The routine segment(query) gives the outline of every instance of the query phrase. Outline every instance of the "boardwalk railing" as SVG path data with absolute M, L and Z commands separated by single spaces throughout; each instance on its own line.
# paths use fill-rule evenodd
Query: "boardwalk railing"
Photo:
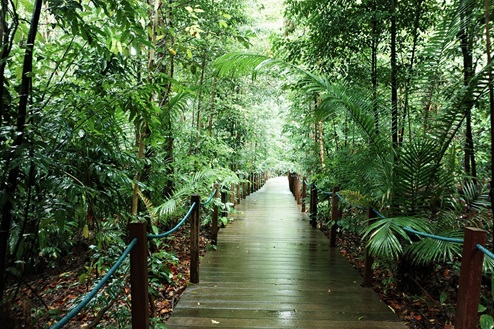
M 455 328 L 460 329 L 477 329 L 479 321 L 478 308 L 480 300 L 480 295 L 484 255 L 494 260 L 494 254 L 488 250 L 485 246 L 487 235 L 486 231 L 478 228 L 466 227 L 463 239 L 440 236 L 418 231 L 407 227 L 402 227 L 403 231 L 420 236 L 425 238 L 429 238 L 451 243 L 463 244 L 461 261 L 460 276 L 460 281 L 456 306 L 456 311 Z M 305 211 L 306 190 L 310 185 L 310 207 L 309 212 L 310 222 L 313 227 L 317 227 L 317 215 L 318 193 L 328 195 L 331 206 L 331 219 L 334 224 L 331 228 L 329 238 L 331 247 L 335 247 L 338 221 L 341 217 L 338 204 L 340 200 L 346 203 L 350 204 L 345 198 L 338 193 L 338 188 L 334 187 L 332 191 L 325 192 L 318 188 L 315 183 L 308 183 L 306 178 L 294 173 L 289 173 L 288 176 L 290 189 L 296 200 L 297 204 L 301 204 L 302 211 Z M 365 249 L 364 279 L 364 286 L 372 287 L 373 275 L 372 267 L 373 259 L 369 252 L 369 247 Z M 371 223 L 373 218 L 378 218 L 385 219 L 386 217 L 374 208 L 368 208 L 368 218 Z
M 196 194 L 192 195 L 190 199 L 191 205 L 186 214 L 175 227 L 168 231 L 160 234 L 147 234 L 146 222 L 133 222 L 128 225 L 129 235 L 129 243 L 117 261 L 86 297 L 50 329 L 57 329 L 62 328 L 72 319 L 80 313 L 110 279 L 130 253 L 130 272 L 132 329 L 149 329 L 148 267 L 147 266 L 148 248 L 147 242 L 151 239 L 160 239 L 171 235 L 176 231 L 190 218 L 191 222 L 190 255 L 190 282 L 199 284 L 199 255 L 200 207 L 208 204 L 221 195 L 221 201 L 223 208 L 221 215 L 226 217 L 228 215 L 226 209 L 227 193 L 224 187 L 220 193 L 219 184 L 215 184 L 214 190 L 205 202 L 200 202 L 200 196 Z M 268 177 L 267 173 L 261 174 L 250 174 L 247 179 L 242 180 L 241 183 L 232 185 L 232 191 L 240 196 L 237 201 L 258 190 L 263 186 Z M 212 220 L 211 225 L 212 243 L 216 245 L 217 241 L 219 209 L 217 203 L 213 203 Z

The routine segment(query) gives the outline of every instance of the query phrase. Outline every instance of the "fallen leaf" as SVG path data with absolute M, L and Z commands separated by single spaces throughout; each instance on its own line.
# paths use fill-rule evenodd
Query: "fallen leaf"
M 219 324 L 220 322 L 213 320 L 210 321 L 214 324 Z

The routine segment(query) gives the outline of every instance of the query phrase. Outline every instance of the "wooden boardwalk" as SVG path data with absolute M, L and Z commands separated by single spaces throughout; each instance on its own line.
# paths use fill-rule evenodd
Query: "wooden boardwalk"
M 337 250 L 329 248 L 327 238 L 317 229 L 312 229 L 306 216 L 300 212 L 288 188 L 288 181 L 286 176 L 269 180 L 261 190 L 249 196 L 237 208 L 236 221 L 220 231 L 218 238 L 218 251 L 209 251 L 200 263 L 200 284 L 189 285 L 166 325 L 169 329 L 188 328 L 258 328 L 339 329 L 406 328 L 399 318 L 387 307 L 371 289 L 361 287 L 362 278 L 358 274 Z

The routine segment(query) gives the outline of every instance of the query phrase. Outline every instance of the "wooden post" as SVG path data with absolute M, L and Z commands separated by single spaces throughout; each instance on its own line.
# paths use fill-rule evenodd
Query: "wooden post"
M 455 329 L 476 329 L 479 321 L 478 306 L 480 299 L 480 290 L 481 284 L 484 253 L 477 249 L 477 244 L 485 245 L 487 232 L 480 229 L 467 227 L 465 230 L 465 236 L 463 246 L 461 267 L 460 270 L 460 281 L 456 307 L 456 312 Z
M 228 216 L 227 205 L 226 206 L 227 200 L 227 193 L 226 191 L 222 191 L 221 194 L 221 201 L 223 204 L 223 209 L 221 215 L 221 216 L 226 218 Z M 221 225 L 221 227 L 224 228 L 225 226 L 222 220 Z
M 372 267 L 374 259 L 370 254 L 369 252 L 369 248 L 367 246 L 365 249 L 365 253 L 364 274 L 364 279 L 363 286 L 368 287 L 372 287 L 373 283 L 373 274 Z M 373 221 L 371 219 L 376 217 L 376 215 L 374 211 L 370 206 L 368 210 L 369 226 L 372 222 Z
M 148 251 L 147 242 L 146 222 L 132 222 L 128 226 L 130 242 L 135 238 L 139 239 L 130 253 L 130 273 L 131 295 L 132 328 L 146 329 L 149 328 L 149 316 L 148 281 L 147 258 Z
M 300 202 L 300 183 L 298 179 L 298 175 L 297 174 L 293 174 L 293 184 L 292 182 L 293 190 L 293 195 L 298 205 Z
M 289 189 L 293 196 L 293 174 L 290 172 L 289 171 L 288 177 Z
M 244 181 L 242 183 L 242 198 L 245 199 L 246 199 L 247 195 L 247 183 L 248 182 Z
M 236 199 L 238 204 L 240 204 L 241 203 L 240 186 L 241 183 L 240 182 L 236 184 Z
M 232 183 L 231 186 L 230 201 L 233 204 L 235 204 L 235 184 Z
M 306 209 L 305 200 L 307 191 L 305 190 L 307 189 L 306 182 L 306 177 L 303 177 L 302 182 L 301 200 L 301 211 L 305 213 Z
M 339 219 L 339 212 L 338 203 L 339 199 L 336 194 L 337 193 L 339 189 L 337 187 L 333 187 L 332 192 L 331 199 L 330 197 L 331 203 L 331 219 L 333 223 L 333 224 L 330 231 L 329 237 L 330 247 L 335 247 L 336 245 L 337 229 L 337 223 Z
M 191 196 L 191 204 L 195 204 L 194 208 L 191 215 L 191 225 L 190 248 L 190 283 L 199 283 L 199 241 L 200 219 L 200 196 L 196 194 Z
M 249 173 L 247 177 L 248 177 L 247 180 L 247 195 L 248 197 L 251 193 L 251 174 Z
M 211 237 L 212 243 L 213 245 L 217 245 L 217 239 L 219 227 L 218 226 L 218 221 L 219 211 L 218 206 L 216 200 L 214 200 L 213 203 L 212 226 L 211 224 Z M 215 190 L 216 190 L 215 194 L 215 198 L 218 198 L 220 195 L 220 189 L 219 184 L 215 183 L 214 186 Z
M 318 202 L 317 189 L 314 183 L 311 186 L 311 205 L 310 212 L 311 224 L 313 228 L 316 228 L 317 226 L 317 206 Z

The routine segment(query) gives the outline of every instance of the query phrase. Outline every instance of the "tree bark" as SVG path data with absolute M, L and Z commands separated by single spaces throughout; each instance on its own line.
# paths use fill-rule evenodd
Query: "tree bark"
M 34 6 L 30 27 L 27 39 L 26 50 L 24 56 L 23 69 L 21 81 L 19 102 L 18 104 L 16 130 L 17 135 L 13 142 L 9 155 L 9 161 L 20 155 L 21 150 L 25 140 L 25 126 L 27 121 L 29 96 L 32 88 L 32 73 L 34 45 L 38 27 L 43 0 L 36 0 Z M 19 181 L 20 168 L 17 164 L 8 172 L 6 185 L 2 187 L 0 194 L 7 196 L 2 210 L 2 217 L 0 225 L 0 300 L 2 299 L 5 292 L 8 245 L 10 230 L 14 216 L 12 212 L 14 207 L 14 197 L 17 192 Z
M 395 150 L 399 147 L 398 130 L 398 92 L 397 74 L 396 33 L 396 21 L 395 0 L 391 0 L 391 18 L 390 16 L 391 24 L 391 104 L 392 108 L 391 112 L 392 120 L 392 145 Z
M 491 159 L 491 163 L 490 196 L 491 200 L 494 200 L 494 94 L 493 77 L 492 73 L 489 73 L 489 97 L 490 119 L 490 130 L 491 153 L 490 155 Z M 485 27 L 486 49 L 487 64 L 490 65 L 492 62 L 491 50 L 490 29 L 489 31 L 490 23 L 490 0 L 484 0 L 485 8 Z M 492 220 L 494 223 L 494 202 L 491 202 L 491 206 Z M 494 250 L 494 244 L 491 249 Z
M 465 7 L 460 12 L 462 23 L 462 28 L 459 35 L 460 41 L 460 46 L 463 57 L 463 65 L 464 85 L 467 86 L 474 75 L 473 62 L 473 38 L 470 26 L 472 23 L 470 19 L 471 14 L 471 7 L 470 0 L 464 0 L 461 5 Z M 465 96 L 463 103 L 466 118 L 464 156 L 464 169 L 466 174 L 474 178 L 477 177 L 472 128 L 471 113 L 474 103 L 474 98 L 472 93 L 468 92 Z

